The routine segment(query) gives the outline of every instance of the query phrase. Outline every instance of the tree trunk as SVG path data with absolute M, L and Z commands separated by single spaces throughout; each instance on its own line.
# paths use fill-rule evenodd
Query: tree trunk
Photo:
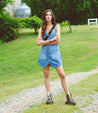
M 70 32 L 72 32 L 72 28 L 71 27 L 70 21 L 68 21 L 69 26 L 70 30 Z

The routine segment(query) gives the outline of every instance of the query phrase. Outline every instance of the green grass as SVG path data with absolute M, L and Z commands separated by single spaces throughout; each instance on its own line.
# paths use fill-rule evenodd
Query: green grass
M 0 47 L 0 100 L 2 100 L 6 98 L 8 96 L 18 92 L 22 90 L 23 89 L 29 88 L 44 84 L 44 81 L 43 68 L 37 64 L 37 62 L 41 46 L 37 46 L 37 42 L 36 41 L 38 34 L 35 35 L 33 32 L 35 31 L 31 29 L 20 29 L 20 37 L 8 43 L 1 44 Z M 80 25 L 76 26 L 72 26 L 72 33 L 67 32 L 67 28 L 61 28 L 61 40 L 59 46 L 60 48 L 63 65 L 63 66 L 65 73 L 66 74 L 75 73 L 73 72 L 89 71 L 93 68 L 96 68 L 98 65 L 98 25 L 89 25 L 91 26 L 83 25 Z M 50 67 L 50 75 L 51 73 L 50 79 L 53 80 L 57 78 L 58 78 L 57 72 L 56 72 L 55 68 Z
M 80 109 L 79 105 L 80 103 L 82 108 L 83 107 L 88 106 L 91 100 L 93 100 L 93 96 L 92 98 L 93 94 L 95 94 L 98 90 L 98 83 L 97 81 L 98 77 L 98 73 L 96 74 L 91 75 L 88 79 L 87 77 L 87 79 L 80 82 L 71 86 L 72 87 L 69 87 L 71 93 L 72 91 L 74 101 L 78 102 L 77 103 L 77 105 L 76 106 L 70 105 L 65 105 L 64 101 L 65 103 L 65 99 L 66 100 L 64 91 L 62 90 L 61 94 L 54 97 L 53 98 L 54 104 L 50 105 L 46 105 L 46 102 L 42 102 L 41 104 L 35 105 L 33 107 L 33 105 L 28 108 L 28 109 L 23 112 L 24 113 L 75 113 L 75 112 L 79 113 L 83 113 Z M 76 97 L 81 97 L 79 98 Z

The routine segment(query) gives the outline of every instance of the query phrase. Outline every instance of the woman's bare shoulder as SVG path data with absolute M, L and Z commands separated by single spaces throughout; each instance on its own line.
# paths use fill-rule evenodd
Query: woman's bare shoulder
M 60 27 L 60 24 L 57 23 L 56 26 L 59 27 Z
M 58 24 L 56 24 L 56 29 L 60 29 L 60 25 Z
M 56 24 L 56 29 L 60 29 L 60 25 L 58 24 Z
M 42 26 L 38 29 L 41 31 L 42 30 Z

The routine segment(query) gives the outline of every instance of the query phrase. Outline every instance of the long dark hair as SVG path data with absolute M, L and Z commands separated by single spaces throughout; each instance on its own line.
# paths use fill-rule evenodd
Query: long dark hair
M 56 25 L 57 24 L 55 20 L 55 15 L 51 9 L 47 9 L 47 11 L 46 9 L 42 16 L 42 36 L 45 35 L 45 31 L 47 26 L 47 22 L 45 17 L 47 12 L 51 12 L 52 16 L 52 20 L 51 20 L 53 25 Z

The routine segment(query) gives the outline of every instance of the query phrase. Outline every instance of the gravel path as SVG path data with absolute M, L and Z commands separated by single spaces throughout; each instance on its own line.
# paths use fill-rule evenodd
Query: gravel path
M 92 96 L 94 97 L 90 97 L 94 99 L 93 101 L 90 101 L 89 105 L 85 107 L 79 107 L 81 108 L 79 109 L 85 113 L 98 113 L 98 92 L 94 92 L 96 93 Z M 81 104 L 79 105 L 81 106 Z M 86 100 L 86 99 L 85 98 L 85 100 Z
M 9 98 L 4 101 L 6 102 L 1 103 L 0 106 L 0 113 L 16 113 L 20 111 L 22 111 L 26 109 L 31 105 L 37 104 L 42 102 L 45 101 L 46 101 L 46 92 L 45 85 L 43 85 L 41 86 L 32 88 L 23 90 L 15 95 L 16 96 L 10 97 Z M 98 73 L 98 71 L 91 71 L 89 72 L 85 72 L 73 73 L 66 76 L 68 84 L 69 87 L 71 85 L 77 83 L 84 79 L 89 78 L 87 77 L 95 73 Z M 51 82 L 51 87 L 52 95 L 55 96 L 58 94 L 60 94 L 62 88 L 61 85 L 60 79 L 56 79 L 56 80 Z

